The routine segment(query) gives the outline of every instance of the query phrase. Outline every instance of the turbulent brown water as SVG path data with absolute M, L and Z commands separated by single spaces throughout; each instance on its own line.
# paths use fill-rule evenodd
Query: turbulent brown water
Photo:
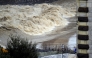
M 38 42 L 36 43 L 40 42 L 49 41 L 45 43 L 66 43 L 64 44 L 68 43 L 68 39 L 74 34 L 75 34 L 76 30 L 76 22 L 72 22 L 75 21 L 76 21 L 74 16 L 75 16 L 76 12 L 76 4 L 75 0 L 59 0 L 61 1 L 57 1 L 50 4 L 42 3 L 44 4 L 36 4 L 31 6 L 27 5 L 26 6 L 24 5 L 0 5 L 0 45 L 6 45 L 7 41 L 7 40 L 9 37 L 9 35 L 14 34 L 12 35 L 17 35 L 23 38 L 27 38 L 29 41 Z M 73 16 L 74 18 L 72 18 Z
M 51 31 L 57 26 L 61 26 L 61 28 L 63 28 L 68 25 L 68 21 L 62 16 L 67 16 L 71 17 L 75 15 L 73 14 L 67 10 L 58 5 L 59 6 L 47 4 L 37 4 L 33 6 L 26 5 L 28 6 L 9 5 L 1 6 L 0 7 L 0 24 L 1 28 L 3 25 L 3 27 L 12 28 L 17 28 L 26 33 L 26 34 L 35 35 L 39 35 L 47 33 L 45 32 L 49 32 Z

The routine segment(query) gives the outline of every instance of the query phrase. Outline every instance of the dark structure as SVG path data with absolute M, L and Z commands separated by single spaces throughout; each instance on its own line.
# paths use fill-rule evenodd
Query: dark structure
M 12 5 L 30 5 L 34 4 L 47 3 L 51 3 L 55 1 L 58 1 L 56 0 L 0 0 L 0 5 L 5 5 L 9 4 Z
M 78 22 L 81 23 L 87 23 L 82 25 L 78 24 L 78 29 L 77 42 L 77 58 L 92 58 L 92 57 L 89 56 L 92 55 L 92 54 L 89 54 L 88 49 L 90 52 L 89 48 L 90 50 L 90 46 L 88 42 L 90 38 L 89 36 L 90 35 L 86 33 L 89 31 L 90 33 L 89 24 L 88 26 L 89 18 L 88 20 L 89 16 L 87 14 L 89 13 L 89 6 L 86 6 L 90 3 L 87 1 L 92 1 L 90 0 L 76 0 L 79 2 L 76 2 L 80 5 L 78 6 L 77 4 L 78 8 L 77 13 L 85 13 L 80 15 L 78 15 Z M 85 34 L 81 33 L 78 32 L 82 32 L 80 31 L 85 32 Z M 85 5 L 85 6 L 82 5 L 86 4 Z M 85 14 L 87 15 L 85 16 L 84 14 Z M 81 1 L 82 1 L 82 2 L 81 3 Z M 84 4 L 84 2 L 85 2 L 85 3 Z M 84 42 L 85 42 L 85 43 L 84 44 Z M 84 51 L 85 51 L 85 52 L 84 53 Z

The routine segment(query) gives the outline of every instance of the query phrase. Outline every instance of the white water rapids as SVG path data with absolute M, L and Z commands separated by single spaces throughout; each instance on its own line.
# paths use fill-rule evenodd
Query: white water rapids
M 68 2 L 66 1 L 63 2 L 63 1 L 52 3 L 54 4 L 45 4 L 47 3 L 40 4 L 30 5 L 32 6 L 26 5 L 27 6 L 23 5 L 1 5 L 0 8 L 0 41 L 1 39 L 0 44 L 5 45 L 6 45 L 7 41 L 7 40 L 11 34 L 21 36 L 22 38 L 26 38 L 30 41 L 37 42 L 42 42 L 54 39 L 61 36 L 63 37 L 67 35 L 66 34 L 70 33 L 76 30 L 76 28 L 75 27 L 66 31 L 62 31 L 62 29 L 68 26 L 70 22 L 69 21 L 67 18 L 74 17 L 75 15 L 76 6 L 75 8 L 75 2 L 71 0 L 67 1 L 70 3 L 66 3 Z

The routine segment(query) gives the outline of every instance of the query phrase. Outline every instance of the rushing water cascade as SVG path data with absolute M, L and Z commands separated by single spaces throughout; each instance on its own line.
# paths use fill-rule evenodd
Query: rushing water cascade
M 3 9 L 0 9 L 0 27 L 5 26 L 3 27 L 12 28 L 17 28 L 26 33 L 32 35 L 38 35 L 43 34 L 52 30 L 57 26 L 62 26 L 63 29 L 68 23 L 68 21 L 62 16 L 73 16 L 72 14 L 65 9 L 60 6 L 58 6 L 47 4 L 35 4 L 37 5 L 29 6 L 30 5 L 23 6 L 19 5 L 21 6 L 17 5 L 5 5 L 3 6 L 5 7 L 1 6 L 0 7 L 1 8 Z

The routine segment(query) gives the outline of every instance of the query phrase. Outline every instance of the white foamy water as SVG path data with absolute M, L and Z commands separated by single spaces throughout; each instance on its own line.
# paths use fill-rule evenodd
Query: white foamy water
M 62 30 L 62 28 L 66 27 L 67 25 L 71 26 L 67 23 L 72 23 L 67 21 L 69 20 L 65 18 L 67 18 L 75 16 L 76 12 L 76 4 L 75 0 L 60 0 L 58 1 L 54 2 L 56 3 L 46 4 L 36 4 L 31 6 L 30 4 L 30 6 L 28 5 L 24 6 L 26 5 L 18 6 L 20 5 L 3 5 L 1 6 L 0 4 L 0 38 L 1 42 L 0 40 L 0 45 L 5 46 L 6 46 L 7 42 L 7 40 L 11 34 L 16 36 L 17 35 L 23 38 L 27 38 L 30 42 L 31 41 L 35 43 L 35 42 L 37 43 L 51 40 L 56 38 L 58 40 L 61 36 L 61 38 L 68 35 L 67 34 L 68 32 L 69 34 L 73 32 L 69 32 L 72 31 L 76 30 L 73 28 L 70 28 L 74 30 L 67 29 L 67 31 Z M 37 48 L 39 48 L 40 45 L 39 44 Z M 74 20 L 73 18 L 72 20 Z M 61 40 L 62 42 L 62 39 Z
M 76 47 L 77 41 L 76 43 L 77 38 L 76 40 L 76 34 L 72 36 L 69 38 L 68 45 L 68 47 L 72 49 L 73 51 L 74 47 Z
M 9 28 L 15 28 L 19 29 L 25 33 L 27 34 L 34 35 L 39 35 L 47 33 L 45 32 L 49 32 L 51 31 L 57 26 L 61 26 L 63 28 L 68 25 L 68 21 L 64 18 L 64 16 L 68 16 L 70 17 L 74 16 L 74 15 L 65 9 L 60 6 L 58 6 L 47 4 L 37 4 L 33 6 L 26 5 L 26 6 L 11 5 L 8 5 L 0 6 L 0 26 L 3 26 Z

